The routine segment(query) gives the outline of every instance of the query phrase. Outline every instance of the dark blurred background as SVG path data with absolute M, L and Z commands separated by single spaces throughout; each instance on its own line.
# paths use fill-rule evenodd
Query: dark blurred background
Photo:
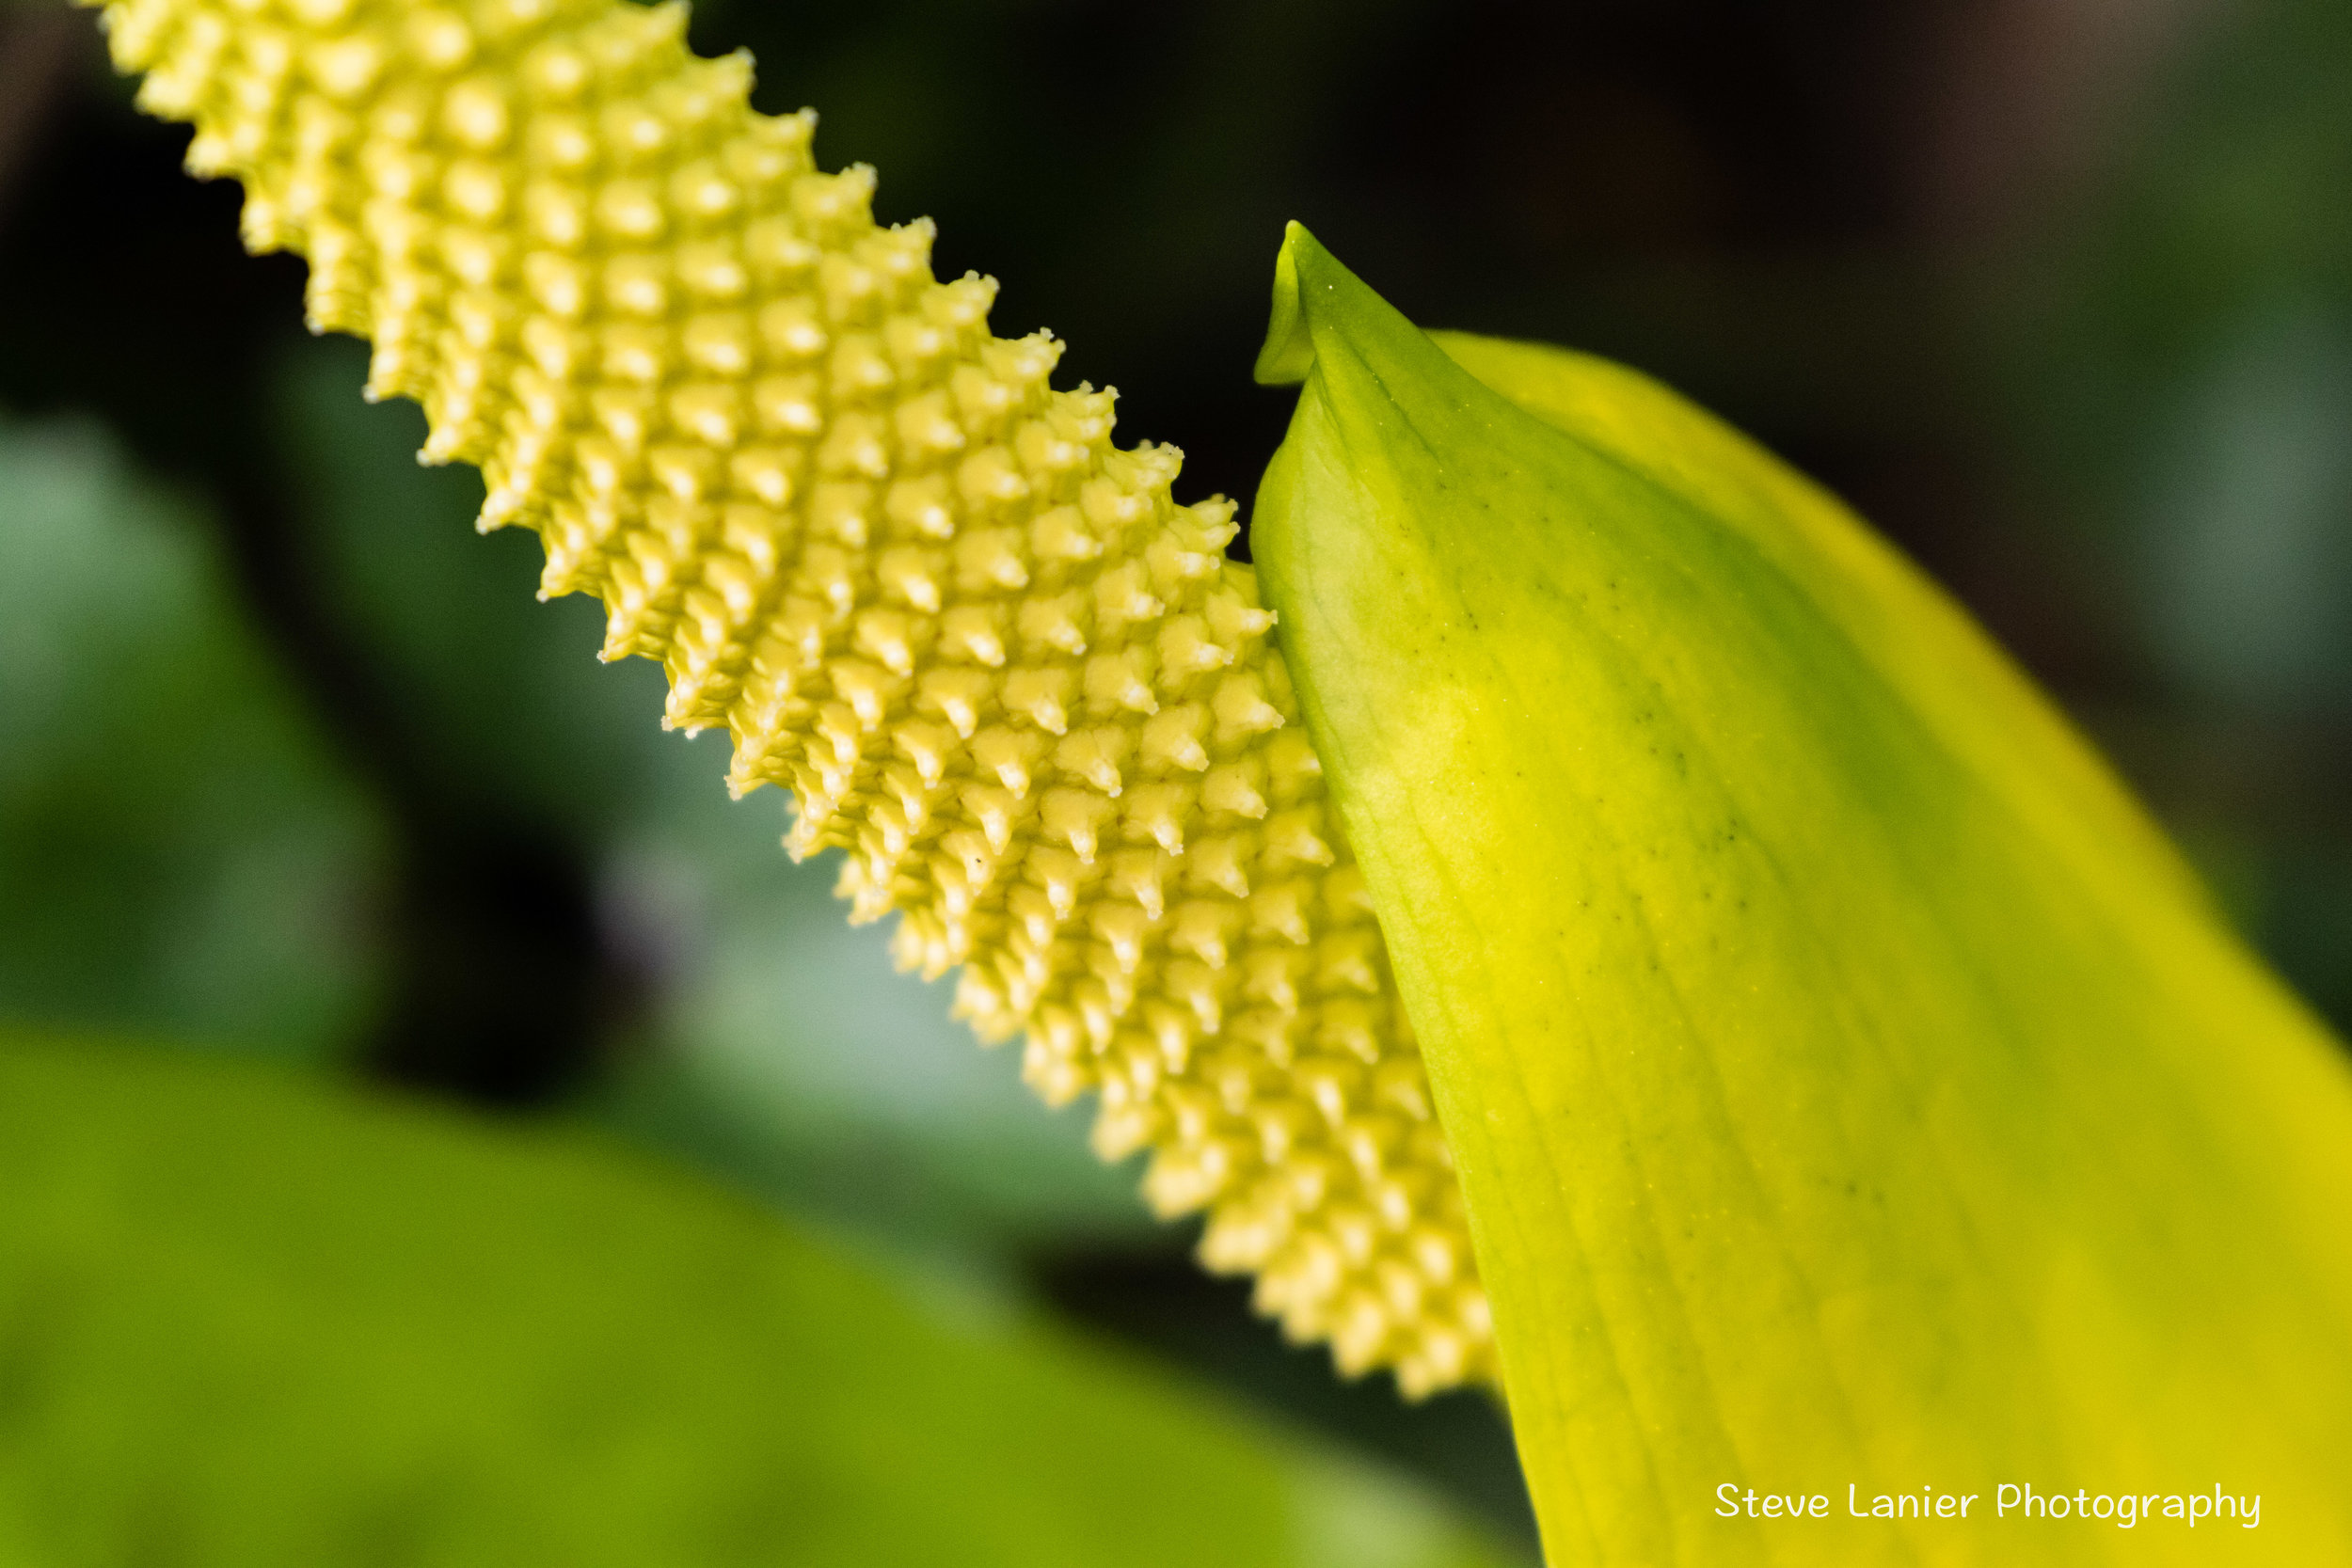
M 1183 447 L 1188 493 L 1248 495 L 1287 419 L 1289 396 L 1249 385 L 1281 223 L 1295 216 L 1416 321 L 1590 348 L 1659 373 L 1827 482 L 1958 593 L 2103 744 L 2188 847 L 2249 936 L 2340 1029 L 2352 1022 L 2352 13 L 2341 0 L 1019 0 L 709 3 L 693 16 L 698 48 L 755 50 L 762 108 L 819 107 L 823 161 L 878 165 L 882 218 L 937 217 L 939 271 L 999 277 L 1001 335 L 1049 325 L 1072 343 L 1064 373 L 1121 388 L 1122 435 Z M 722 741 L 660 735 L 658 671 L 596 666 L 594 608 L 534 604 L 535 547 L 526 536 L 472 537 L 473 475 L 416 467 L 417 411 L 361 404 L 362 349 L 302 333 L 299 262 L 239 252 L 235 191 L 177 171 L 187 132 L 136 117 L 86 13 L 0 10 L 0 1017 L 266 1053 L 524 1116 L 591 1119 L 816 1217 L 961 1300 L 1042 1303 L 1296 1419 L 1391 1456 L 1513 1528 L 1527 1528 L 1502 1422 L 1476 1395 L 1406 1409 L 1379 1384 L 1344 1387 L 1248 1315 L 1246 1288 L 1207 1278 L 1082 1148 L 1082 1113 L 1047 1114 L 944 1018 L 946 995 L 889 974 L 877 934 L 843 928 L 822 869 L 783 862 L 780 801 L 726 802 Z

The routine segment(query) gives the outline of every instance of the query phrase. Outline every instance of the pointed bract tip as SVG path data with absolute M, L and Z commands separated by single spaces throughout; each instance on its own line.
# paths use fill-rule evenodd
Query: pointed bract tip
M 1264 386 L 1296 385 L 1303 382 L 1313 361 L 1313 347 L 1300 300 L 1299 252 L 1321 253 L 1321 246 L 1302 225 L 1293 220 L 1286 225 L 1284 242 L 1277 257 L 1268 335 L 1253 370 L 1254 380 Z
M 1418 330 L 1334 256 L 1302 225 L 1295 221 L 1287 224 L 1284 244 L 1278 255 L 1268 335 L 1255 366 L 1254 378 L 1263 386 L 1302 385 L 1317 359 L 1316 335 L 1332 329 L 1377 324 L 1383 331 L 1400 329 L 1418 339 Z M 1443 362 L 1433 347 L 1429 356 Z

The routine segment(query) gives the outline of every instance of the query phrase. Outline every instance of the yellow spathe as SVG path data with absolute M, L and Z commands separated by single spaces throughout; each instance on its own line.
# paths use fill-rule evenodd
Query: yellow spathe
M 987 279 L 934 280 L 928 224 L 880 230 L 870 218 L 871 170 L 818 173 L 808 153 L 814 118 L 753 113 L 748 58 L 693 59 L 681 42 L 684 11 L 596 0 L 488 0 L 447 8 L 344 0 L 119 0 L 104 9 L 118 65 L 145 74 L 142 106 L 197 125 L 189 166 L 245 182 L 246 243 L 308 257 L 311 325 L 373 340 L 371 394 L 414 396 L 431 418 L 428 459 L 479 464 L 489 486 L 482 526 L 527 525 L 546 545 L 545 594 L 595 593 L 611 611 L 604 656 L 659 658 L 671 675 L 670 724 L 731 730 L 737 791 L 782 784 L 798 803 L 793 852 L 840 847 L 854 919 L 900 913 L 895 951 L 930 976 L 961 966 L 957 1006 L 986 1039 L 1025 1035 L 1025 1073 L 1049 1101 L 1099 1093 L 1095 1143 L 1106 1159 L 1150 1148 L 1146 1195 L 1167 1215 L 1207 1209 L 1206 1262 L 1259 1275 L 1258 1302 L 1299 1338 L 1328 1338 L 1343 1370 L 1392 1367 L 1408 1394 L 1494 1375 L 1489 1323 L 1452 1167 L 1358 870 L 1338 833 L 1251 570 L 1224 560 L 1232 505 L 1172 503 L 1173 450 L 1112 448 L 1111 393 L 1050 389 L 1057 342 L 991 337 Z
M 1258 498 L 1253 537 L 1310 722 L 1385 927 L 1456 1161 L 1494 1315 L 1516 1438 L 1550 1561 L 1680 1568 L 2352 1563 L 2352 1073 L 2339 1043 L 2226 930 L 2179 858 L 2082 739 L 1951 602 L 1828 495 L 1673 393 L 1624 368 L 1554 348 L 1420 332 L 1296 227 L 1283 251 L 1263 376 L 1304 383 L 1293 426 Z M 2260 1518 L 2193 1528 L 2164 1498 L 2242 1497 Z M 2000 1507 L 2026 1488 L 2081 1500 L 2049 1517 Z M 2081 1512 L 2125 1493 L 2140 1498 L 2134 1528 Z M 1751 1494 L 1804 1497 L 1804 1518 L 1751 1511 Z

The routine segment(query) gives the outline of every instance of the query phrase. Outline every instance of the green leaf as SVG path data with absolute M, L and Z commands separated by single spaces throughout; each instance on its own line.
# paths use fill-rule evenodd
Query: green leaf
M 287 1058 L 317 1058 L 343 1049 L 370 1021 L 379 958 L 370 927 L 383 827 L 245 624 L 199 515 L 136 480 L 113 443 L 93 428 L 0 423 L 0 1021 L 226 1043 Z
M 1982 1518 L 2003 1483 L 2092 1495 L 2261 1494 L 2260 1528 L 2227 1544 L 2278 1563 L 2352 1560 L 2352 1077 L 2338 1045 L 2223 930 L 2183 864 L 2085 745 L 1955 606 L 1836 502 L 1735 434 L 1633 372 L 1554 349 L 1421 333 L 1293 227 L 1261 378 L 1305 380 L 1294 423 L 1260 494 L 1252 540 L 1303 705 L 1386 930 L 1463 1180 L 1519 1443 L 1549 1549 L 1560 1563 L 2169 1562 L 2216 1546 L 2212 1527 Z M 1819 1522 L 1719 1517 L 1717 1486 L 1829 1496 Z M 1875 1494 L 1976 1493 L 1969 1519 L 1849 1519 L 1849 1483 L 1867 1511 Z
M 1096 1350 L 996 1313 L 918 1306 L 881 1277 L 761 1213 L 684 1179 L 580 1140 L 499 1130 L 192 1059 L 15 1043 L 0 1048 L 0 1563 L 294 1565 L 1002 1564 L 1281 1564 L 1428 1568 L 1500 1561 L 1397 1481 L 1279 1439 Z

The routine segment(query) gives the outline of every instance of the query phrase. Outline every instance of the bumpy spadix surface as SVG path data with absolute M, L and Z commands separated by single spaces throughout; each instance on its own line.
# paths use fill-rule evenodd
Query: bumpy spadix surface
M 1328 1338 L 1343 1370 L 1392 1366 L 1408 1393 L 1492 1375 L 1488 1323 L 1452 1169 L 1358 872 L 1337 832 L 1251 572 L 1224 559 L 1232 506 L 1173 504 L 1174 451 L 1113 448 L 1110 393 L 1049 389 L 1060 345 L 989 335 L 990 282 L 933 279 L 928 224 L 881 230 L 870 219 L 871 171 L 818 172 L 809 157 L 813 119 L 752 113 L 747 58 L 693 59 L 681 43 L 684 12 L 595 0 L 485 0 L 447 8 L 341 0 L 120 0 L 104 10 L 118 64 L 145 73 L 143 106 L 196 124 L 190 167 L 243 181 L 246 242 L 308 257 L 311 324 L 373 339 L 372 393 L 419 399 L 433 427 L 427 456 L 479 464 L 489 484 L 483 526 L 528 525 L 547 546 L 546 594 L 595 593 L 611 610 L 605 655 L 657 657 L 671 674 L 670 722 L 731 730 L 737 790 L 780 784 L 796 798 L 795 853 L 839 847 L 856 918 L 898 911 L 898 954 L 930 976 L 961 967 L 957 1005 L 986 1038 L 1025 1036 L 1025 1073 L 1049 1101 L 1099 1092 L 1095 1142 L 1106 1159 L 1151 1148 L 1146 1195 L 1164 1214 L 1209 1210 L 1205 1261 L 1259 1275 L 1259 1302 L 1298 1338 Z

